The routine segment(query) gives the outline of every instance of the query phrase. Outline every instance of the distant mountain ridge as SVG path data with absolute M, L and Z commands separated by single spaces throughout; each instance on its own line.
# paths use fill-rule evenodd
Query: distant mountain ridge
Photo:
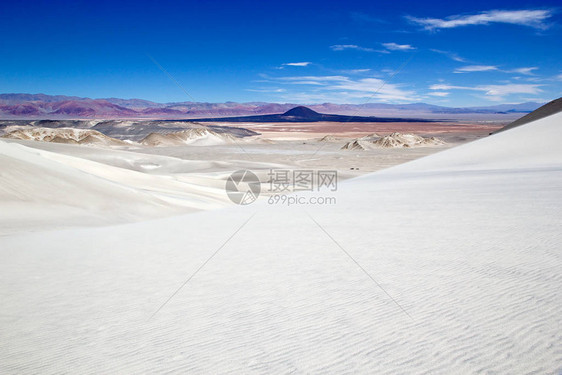
M 182 102 L 158 103 L 142 99 L 126 99 L 116 98 L 94 99 L 74 96 L 16 93 L 0 94 L 0 119 L 32 119 L 45 118 L 58 119 L 81 118 L 134 118 L 163 119 L 210 118 L 277 114 L 284 113 L 300 105 L 295 103 L 287 103 L 249 102 L 245 103 L 229 102 L 222 103 Z M 447 117 L 451 115 L 468 114 L 501 114 L 528 113 L 540 107 L 543 103 L 528 102 L 517 104 L 503 104 L 494 106 L 457 108 L 433 105 L 424 103 L 398 104 L 373 103 L 359 104 L 341 104 L 327 103 L 306 105 L 310 109 L 320 113 L 348 115 L 391 117 L 396 115 L 408 117 L 419 117 L 424 114 Z

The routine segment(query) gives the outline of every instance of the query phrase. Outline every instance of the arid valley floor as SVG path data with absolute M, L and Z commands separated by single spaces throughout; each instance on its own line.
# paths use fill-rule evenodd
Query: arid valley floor
M 114 196 L 120 206 L 128 207 L 127 200 L 116 198 L 115 187 L 128 188 L 157 200 L 156 207 L 149 198 L 139 209 L 136 200 L 131 209 L 124 208 L 108 215 L 105 205 L 85 204 L 88 192 L 97 195 L 88 184 L 75 193 L 75 201 L 69 202 L 68 193 L 58 187 L 60 179 L 51 181 L 44 169 L 28 173 L 29 185 L 35 188 L 19 186 L 17 182 L 20 176 L 10 175 L 16 168 L 4 172 L 4 178 L 14 180 L 13 186 L 5 182 L 0 191 L 7 204 L 0 214 L 0 233 L 51 227 L 61 228 L 67 225 L 104 224 L 158 217 L 197 210 L 222 207 L 232 205 L 224 189 L 226 178 L 235 171 L 248 169 L 257 174 L 263 185 L 262 199 L 267 196 L 268 173 L 274 170 L 335 170 L 340 181 L 406 162 L 486 136 L 502 126 L 496 125 L 461 123 L 260 123 L 235 124 L 215 123 L 201 125 L 188 122 L 166 124 L 167 128 L 162 128 L 150 121 L 132 125 L 124 120 L 101 124 L 105 133 L 116 137 L 110 138 L 98 133 L 92 141 L 89 129 L 96 129 L 95 122 L 85 120 L 80 123 L 78 129 L 31 127 L 25 122 L 14 125 L 10 122 L 4 124 L 5 137 L 0 142 L 7 142 L 6 147 L 24 146 L 25 152 L 33 154 L 33 150 L 42 150 L 40 156 L 97 180 L 110 190 L 102 199 L 108 204 Z M 439 138 L 443 144 L 414 147 L 370 147 L 371 140 L 398 132 Z M 46 210 L 38 202 L 39 196 L 48 204 L 62 207 Z M 365 139 L 358 148 L 342 149 L 346 144 Z M 242 128 L 251 131 L 256 135 L 237 137 Z M 219 132 L 204 133 L 208 125 L 218 127 Z M 204 132 L 184 135 L 194 127 Z M 169 135 L 182 134 L 186 139 L 175 139 Z M 64 216 L 65 209 L 74 220 L 70 221 Z M 69 125 L 63 121 L 56 126 Z

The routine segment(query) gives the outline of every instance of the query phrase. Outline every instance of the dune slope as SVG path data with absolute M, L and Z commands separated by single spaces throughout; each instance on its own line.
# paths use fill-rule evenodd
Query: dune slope
M 18 144 L 0 141 L 0 161 L 2 168 L 0 175 L 0 234 L 17 231 L 38 230 L 49 228 L 136 221 L 207 208 L 222 207 L 226 199 L 223 189 L 192 183 L 190 179 L 172 178 L 168 176 L 153 175 L 58 153 L 35 149 Z M 119 153 L 113 153 L 112 157 L 118 157 Z
M 527 123 L 549 116 L 562 111 L 562 98 L 559 98 L 547 103 L 537 109 L 518 119 L 507 125 L 498 131 L 504 131 Z
M 562 264 L 561 233 L 562 150 L 554 145 L 562 142 L 562 114 L 557 114 L 475 142 L 341 184 L 333 206 L 270 206 L 263 202 L 246 207 L 199 213 L 121 226 L 0 237 L 0 296 L 4 305 L 0 320 L 0 372 L 5 373 L 292 373 L 435 373 L 558 373 L 562 368 L 562 314 Z M 191 280 L 190 276 L 210 259 Z

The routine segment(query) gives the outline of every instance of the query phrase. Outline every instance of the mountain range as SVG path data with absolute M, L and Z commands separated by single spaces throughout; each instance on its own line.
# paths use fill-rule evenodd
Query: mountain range
M 266 115 L 284 113 L 300 104 L 286 103 L 249 102 L 245 103 L 229 102 L 222 103 L 182 102 L 158 103 L 141 99 L 127 99 L 113 98 L 95 99 L 72 96 L 16 93 L 14 94 L 0 94 L 0 119 L 59 119 L 100 118 L 123 119 L 132 118 L 169 119 L 216 118 L 224 117 Z M 370 103 L 362 104 L 339 104 L 329 103 L 306 105 L 311 109 L 321 113 L 358 116 L 404 117 L 423 118 L 459 118 L 475 115 L 511 115 L 519 117 L 540 107 L 543 103 L 529 102 L 517 104 L 507 104 L 479 107 L 465 107 L 461 108 L 440 106 L 423 103 L 399 104 Z

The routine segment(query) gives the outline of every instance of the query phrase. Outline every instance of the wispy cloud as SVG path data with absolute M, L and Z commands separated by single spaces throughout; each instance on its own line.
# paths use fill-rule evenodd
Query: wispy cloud
M 436 84 L 429 86 L 430 91 L 431 90 L 445 90 L 460 89 L 464 89 L 468 90 L 472 89 L 471 87 L 463 86 L 452 85 L 446 84 Z
M 329 47 L 334 51 L 354 50 L 368 52 L 375 52 L 388 54 L 392 51 L 406 51 L 415 49 L 416 48 L 408 44 L 399 44 L 392 42 L 382 43 L 381 44 L 385 49 L 376 49 L 367 47 L 363 47 L 358 45 L 352 44 L 343 44 L 333 45 Z
M 282 64 L 284 66 L 302 67 L 305 67 L 311 64 L 311 62 L 294 62 L 290 63 L 286 63 Z
M 343 69 L 345 70 L 340 70 L 341 73 L 348 74 L 355 74 L 366 73 L 371 71 L 371 69 Z
M 468 65 L 470 66 L 466 66 L 458 68 L 453 72 L 456 73 L 461 73 L 478 72 L 491 71 L 495 71 L 499 70 L 497 66 L 487 65 Z
M 246 91 L 264 93 L 281 93 L 286 92 L 286 89 L 276 88 L 264 88 L 260 89 L 246 89 Z
M 406 51 L 415 49 L 416 48 L 408 44 L 399 44 L 392 42 L 388 43 L 382 43 L 383 46 L 387 49 L 391 51 Z
M 440 97 L 445 97 L 449 95 L 450 94 L 449 92 L 441 91 L 437 91 L 429 93 L 429 95 Z
M 538 69 L 538 67 L 525 67 L 510 69 L 501 69 L 497 66 L 493 65 L 468 65 L 455 69 L 453 73 L 464 73 L 477 72 L 496 71 L 504 73 L 514 73 L 531 76 L 534 75 L 533 71 Z
M 452 52 L 435 49 L 429 49 L 433 52 L 445 55 L 446 56 L 455 61 L 460 62 L 467 62 L 467 60 Z
M 334 51 L 354 50 L 369 52 L 375 52 L 375 50 L 371 48 L 363 47 L 357 45 L 351 44 L 347 44 L 343 45 L 339 44 L 340 45 L 333 45 L 329 47 Z
M 485 94 L 491 96 L 501 96 L 501 97 L 512 94 L 537 94 L 541 92 L 540 85 L 532 84 L 506 84 L 502 85 L 489 85 L 477 87 L 481 90 L 485 91 Z
M 507 72 L 512 73 L 516 73 L 526 75 L 532 75 L 534 74 L 533 71 L 538 69 L 538 67 L 521 67 L 523 68 L 518 68 L 507 71 Z
M 387 83 L 381 79 L 377 78 L 367 78 L 355 79 L 345 76 L 337 75 L 339 76 L 295 76 L 271 78 L 281 83 L 296 85 L 307 85 L 312 86 L 308 94 L 310 96 L 320 97 L 324 98 L 329 97 L 340 102 L 343 100 L 364 99 L 368 98 L 388 102 L 396 101 L 401 102 L 409 102 L 421 99 L 415 91 L 403 88 L 403 85 Z
M 283 81 L 295 82 L 299 81 L 320 82 L 330 82 L 345 81 L 349 78 L 345 76 L 335 75 L 337 76 L 291 76 L 272 78 L 271 79 Z
M 349 79 L 346 81 L 337 83 L 329 87 L 330 90 L 347 90 L 359 93 L 359 97 L 365 97 L 371 95 L 380 100 L 389 101 L 411 101 L 418 97 L 413 90 L 407 90 L 396 84 L 386 84 L 383 80 L 376 78 L 363 78 L 365 79 L 353 80 Z
M 454 90 L 469 90 L 482 92 L 487 99 L 495 101 L 502 101 L 507 96 L 515 94 L 524 94 L 533 95 L 541 93 L 543 91 L 540 87 L 543 85 L 535 84 L 519 84 L 507 83 L 505 84 L 486 85 L 468 86 L 462 86 L 443 84 L 435 84 L 430 86 L 429 89 L 437 91 Z
M 409 21 L 422 26 L 427 30 L 433 30 L 453 28 L 472 25 L 488 25 L 492 23 L 501 23 L 521 25 L 539 29 L 545 29 L 549 26 L 546 22 L 553 14 L 552 10 L 540 9 L 531 9 L 527 10 L 492 10 L 470 15 L 453 15 L 444 19 L 434 18 L 419 18 L 411 16 L 406 17 Z

